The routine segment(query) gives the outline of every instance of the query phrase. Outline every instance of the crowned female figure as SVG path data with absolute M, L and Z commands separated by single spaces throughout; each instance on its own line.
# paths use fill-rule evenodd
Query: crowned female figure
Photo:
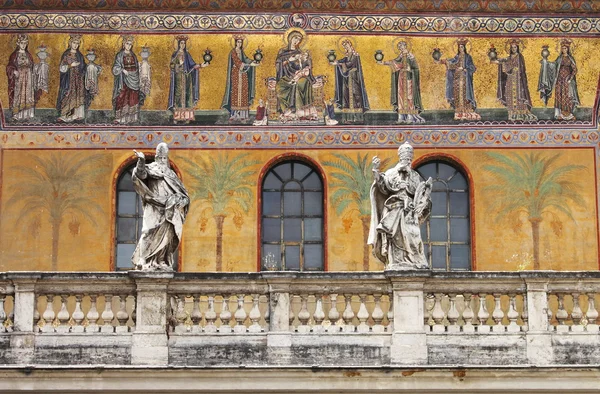
M 89 106 L 93 97 L 85 87 L 86 69 L 87 65 L 83 55 L 80 51 L 80 46 L 82 39 L 81 35 L 76 34 L 70 36 L 67 50 L 62 54 L 59 67 L 60 75 L 60 84 L 56 107 L 59 113 L 58 122 L 71 122 L 84 119 L 86 110 Z
M 10 54 L 6 70 L 8 81 L 9 105 L 12 112 L 12 119 L 20 121 L 30 119 L 34 117 L 34 111 L 37 100 L 35 89 L 34 63 L 33 58 L 28 49 L 29 39 L 27 35 L 23 34 L 17 35 L 16 49 Z
M 140 66 L 137 58 L 132 49 L 134 41 L 134 37 L 130 35 L 122 37 L 122 49 L 116 54 L 112 69 L 114 77 L 114 84 L 112 100 L 115 114 L 115 123 L 120 124 L 130 124 L 138 121 L 140 106 L 144 104 L 145 95 L 140 88 Z
M 230 120 L 238 120 L 243 121 L 249 119 L 249 108 L 252 104 L 255 96 L 255 68 L 259 63 L 247 57 L 244 51 L 244 43 L 247 39 L 241 35 L 237 35 L 233 37 L 233 47 L 229 55 L 227 78 L 227 84 L 221 107 L 227 110 L 230 114 Z
M 335 105 L 342 110 L 342 121 L 345 123 L 362 123 L 364 119 L 363 113 L 369 110 L 370 108 L 365 85 L 362 67 L 359 54 L 355 49 L 351 38 L 342 38 L 341 45 L 346 55 L 342 59 L 333 61 L 329 64 L 335 66 Z

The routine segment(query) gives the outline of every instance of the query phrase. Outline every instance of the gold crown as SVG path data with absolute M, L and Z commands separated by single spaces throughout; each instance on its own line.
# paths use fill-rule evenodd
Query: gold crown
M 177 41 L 186 41 L 190 38 L 186 35 L 179 35 L 175 37 Z

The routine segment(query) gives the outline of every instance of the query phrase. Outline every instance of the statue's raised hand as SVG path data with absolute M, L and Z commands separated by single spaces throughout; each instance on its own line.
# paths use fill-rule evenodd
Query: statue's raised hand
M 135 150 L 133 150 L 134 153 L 137 158 L 140 159 L 145 160 L 145 156 L 143 152 L 139 152 Z
M 374 156 L 372 160 L 372 170 L 375 171 L 379 171 L 380 166 L 381 162 L 381 160 L 376 156 Z

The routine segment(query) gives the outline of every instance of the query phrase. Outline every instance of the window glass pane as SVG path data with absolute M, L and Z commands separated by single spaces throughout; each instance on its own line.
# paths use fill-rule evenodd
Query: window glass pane
M 272 170 L 277 173 L 281 179 L 286 180 L 288 180 L 292 178 L 291 169 L 291 163 L 285 163 L 279 165 Z
M 456 171 L 454 168 L 447 164 L 443 163 L 438 163 L 439 167 L 438 166 L 439 171 L 438 174 L 439 178 L 447 182 L 450 178 Z
M 467 245 L 451 245 L 451 249 L 450 258 L 451 269 L 464 270 L 470 270 L 470 247 Z
M 295 215 L 301 215 L 301 211 L 302 207 L 301 205 L 302 201 L 301 202 L 302 193 L 298 192 L 283 192 L 284 198 L 284 215 L 288 216 Z
M 129 191 L 134 191 L 131 175 L 131 173 L 132 169 L 129 169 L 124 172 L 119 181 L 118 186 L 118 190 Z
M 268 245 L 264 244 L 262 251 L 262 270 L 268 270 L 266 271 L 277 270 L 281 269 L 281 245 Z
M 427 234 L 427 221 L 425 221 L 420 227 L 422 241 L 425 242 L 429 241 Z
M 293 181 L 286 183 L 284 187 L 284 190 L 296 190 L 300 191 L 301 189 L 300 183 Z
M 449 187 L 452 189 L 466 190 L 468 187 L 465 177 L 459 172 L 457 171 L 453 178 L 449 181 Z
M 304 219 L 304 241 L 322 241 L 322 219 Z
M 118 208 L 118 215 L 136 215 L 137 194 L 134 192 L 126 191 L 124 192 L 118 192 L 118 202 L 117 204 Z
M 304 188 L 309 189 L 314 189 L 321 190 L 322 188 L 322 184 L 320 179 L 316 172 L 314 172 L 306 178 L 303 183 Z
M 282 183 L 274 174 L 270 173 L 266 176 L 264 183 L 263 184 L 263 189 L 275 189 L 280 190 Z
M 280 230 L 281 223 L 280 219 L 276 219 L 264 218 L 262 222 L 263 225 L 262 230 L 262 240 L 265 242 L 281 242 L 281 228 Z
M 468 216 L 469 212 L 468 211 L 468 197 L 469 199 L 468 193 L 464 192 L 457 193 L 453 192 L 450 195 L 450 214 L 453 215 Z
M 443 182 L 439 181 L 434 181 L 432 187 L 432 191 L 436 191 L 440 192 L 444 191 L 444 193 L 447 189 L 447 185 Z
M 300 246 L 285 246 L 285 270 L 300 270 Z
M 446 270 L 446 246 L 434 246 L 436 245 L 432 246 L 432 267 L 433 269 L 437 269 Z
M 447 194 L 444 190 L 444 192 L 431 192 L 432 210 L 431 215 L 436 215 L 447 216 Z
M 469 242 L 469 220 L 461 218 L 450 218 L 450 224 L 451 228 L 450 229 L 451 234 L 450 240 L 453 242 Z
M 116 269 L 133 269 L 132 258 L 133 254 L 136 246 L 135 244 L 117 244 L 117 250 Z
M 263 192 L 262 195 L 263 202 L 262 207 L 263 210 L 262 215 L 274 215 L 281 216 L 281 192 Z
M 136 218 L 118 218 L 117 221 L 118 224 L 117 229 L 117 242 L 130 241 L 134 242 L 137 241 L 136 232 Z
M 421 175 L 423 179 L 423 180 L 427 180 L 430 177 L 434 179 L 436 178 L 436 163 L 429 163 L 419 167 L 417 170 Z
M 424 254 L 427 261 L 429 264 L 431 261 L 430 250 L 430 246 L 428 244 L 424 244 Z
M 138 206 L 137 215 L 139 216 L 139 220 L 141 221 L 143 216 L 143 205 L 142 198 L 138 195 L 136 193 L 136 199 Z M 141 228 L 141 224 L 140 222 L 140 226 Z
M 301 241 L 302 231 L 301 219 L 284 219 L 284 241 L 291 242 L 297 242 Z
M 447 225 L 447 219 L 435 219 L 431 218 L 430 221 L 430 241 L 437 242 L 448 242 Z
M 322 192 L 304 192 L 304 215 L 323 215 L 323 207 Z
M 321 244 L 310 244 L 304 246 L 304 270 L 323 270 L 323 248 Z
M 301 163 L 294 163 L 294 169 L 293 178 L 301 181 L 312 170 L 311 168 Z

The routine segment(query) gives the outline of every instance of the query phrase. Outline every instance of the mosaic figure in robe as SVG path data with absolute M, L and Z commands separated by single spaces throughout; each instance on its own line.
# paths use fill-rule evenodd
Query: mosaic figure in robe
M 537 117 L 531 113 L 532 104 L 528 86 L 525 62 L 524 58 L 521 52 L 521 40 L 513 39 L 508 42 L 509 50 L 509 56 L 507 57 L 492 61 L 491 63 L 498 64 L 498 77 L 497 98 L 508 110 L 508 119 L 511 121 L 536 121 Z
M 551 97 L 554 91 L 554 118 L 558 120 L 565 120 L 570 121 L 575 120 L 574 111 L 580 104 L 576 77 L 578 70 L 575 60 L 572 54 L 573 44 L 570 39 L 563 39 L 560 43 L 560 53 L 554 62 L 548 61 L 546 57 L 541 60 L 541 67 L 538 88 L 543 99 L 547 102 Z
M 278 53 L 276 60 L 276 88 L 280 117 L 282 121 L 308 120 L 313 121 L 318 120 L 318 114 L 313 102 L 313 85 L 317 83 L 312 71 L 312 58 L 309 51 L 302 51 L 301 45 L 306 35 L 298 29 L 290 32 L 287 36 L 287 47 L 282 48 Z
M 86 71 L 87 65 L 83 56 L 79 49 L 82 39 L 82 35 L 72 35 L 69 40 L 68 49 L 62 54 L 59 67 L 60 75 L 60 84 L 56 107 L 59 114 L 58 121 L 67 123 L 85 119 L 85 113 L 91 102 L 92 96 L 86 88 Z
M 35 85 L 34 60 L 28 49 L 29 39 L 27 35 L 22 34 L 17 36 L 16 48 L 9 57 L 8 63 L 6 67 L 6 72 L 8 80 L 8 86 L 9 106 L 12 112 L 12 120 L 21 121 L 33 118 L 35 107 L 41 92 L 36 92 Z
M 247 57 L 244 51 L 245 36 L 234 36 L 234 46 L 229 55 L 227 75 L 227 83 L 221 107 L 227 110 L 230 115 L 230 121 L 246 121 L 249 117 L 249 108 L 252 104 L 255 96 L 255 68 L 260 64 L 255 61 Z
M 187 48 L 188 36 L 176 36 L 177 48 L 172 54 L 170 62 L 170 81 L 168 109 L 172 114 L 174 123 L 182 122 L 187 124 L 195 120 L 194 110 L 199 98 L 199 69 L 208 66 L 208 63 L 196 64 L 192 57 L 188 52 Z
M 364 123 L 364 118 L 363 113 L 370 109 L 369 103 L 366 90 L 360 57 L 353 44 L 350 39 L 343 39 L 341 45 L 345 52 L 345 56 L 341 59 L 329 63 L 335 67 L 335 103 L 336 107 L 342 109 L 342 123 Z M 329 114 L 329 119 L 333 119 Z
M 420 114 L 423 110 L 420 86 L 420 73 L 418 64 L 415 57 L 409 50 L 407 41 L 399 41 L 397 47 L 399 53 L 395 60 L 377 63 L 391 67 L 392 72 L 391 77 L 391 103 L 398 116 L 397 123 L 426 123 Z
M 477 104 L 475 98 L 473 83 L 473 75 L 476 70 L 472 57 L 467 52 L 468 39 L 459 39 L 457 42 L 457 53 L 455 57 L 441 60 L 440 63 L 446 65 L 446 98 L 451 107 L 454 109 L 454 119 L 464 121 L 481 120 L 480 114 L 476 113 Z
M 116 54 L 112 69 L 114 77 L 114 85 L 112 99 L 113 107 L 115 114 L 115 123 L 120 124 L 128 124 L 138 122 L 140 109 L 143 104 L 145 99 L 145 95 L 140 88 L 140 65 L 136 56 L 132 50 L 134 40 L 134 36 L 123 36 L 121 50 Z

